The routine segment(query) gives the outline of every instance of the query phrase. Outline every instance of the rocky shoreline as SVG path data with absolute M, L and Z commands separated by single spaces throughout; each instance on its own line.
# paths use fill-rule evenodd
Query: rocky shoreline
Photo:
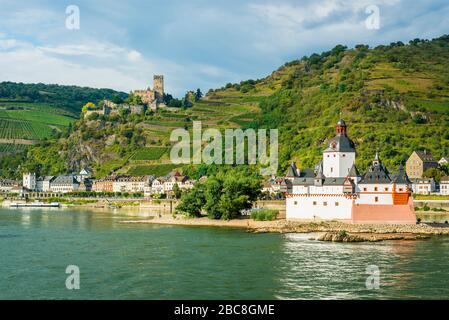
M 449 225 L 443 225 L 433 226 L 428 224 L 406 225 L 383 225 L 353 224 L 335 221 L 310 222 L 304 221 L 289 221 L 285 220 L 265 221 L 255 221 L 249 218 L 226 221 L 220 220 L 211 220 L 206 217 L 198 218 L 189 218 L 181 216 L 166 215 L 162 215 L 145 220 L 133 220 L 121 221 L 121 223 L 140 224 L 154 224 L 215 227 L 239 228 L 251 233 L 318 233 L 319 235 L 315 240 L 323 241 L 342 242 L 375 242 L 387 240 L 419 240 L 426 239 L 432 236 L 445 235 L 449 235 Z
M 272 226 L 264 228 L 256 228 L 251 232 L 259 233 L 266 232 L 289 233 L 320 233 L 319 237 L 314 240 L 321 241 L 344 242 L 377 242 L 387 240 L 418 240 L 427 239 L 433 236 L 449 235 L 449 226 L 444 225 L 434 226 L 428 224 L 406 225 L 386 225 L 352 224 L 334 221 L 328 222 L 310 222 L 280 221 L 274 221 Z

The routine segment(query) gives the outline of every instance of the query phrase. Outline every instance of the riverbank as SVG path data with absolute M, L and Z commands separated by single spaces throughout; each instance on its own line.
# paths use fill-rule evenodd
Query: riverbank
M 155 224 L 170 225 L 214 227 L 240 228 L 252 233 L 319 233 L 321 235 L 328 233 L 332 234 L 345 233 L 351 236 L 356 236 L 357 241 L 367 241 L 374 242 L 386 240 L 416 240 L 438 235 L 449 235 L 449 225 L 442 224 L 438 225 L 423 224 L 415 225 L 371 225 L 353 224 L 335 221 L 310 222 L 304 221 L 289 221 L 285 220 L 265 221 L 255 221 L 249 218 L 236 219 L 228 221 L 216 220 L 212 220 L 206 217 L 198 218 L 190 218 L 182 216 L 160 215 L 150 219 L 137 221 L 131 220 L 121 221 L 121 223 L 134 224 Z

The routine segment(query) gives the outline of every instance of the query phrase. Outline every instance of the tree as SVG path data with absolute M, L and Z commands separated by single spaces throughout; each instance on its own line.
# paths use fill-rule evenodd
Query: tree
M 182 194 L 180 204 L 176 208 L 176 213 L 184 213 L 192 217 L 197 217 L 201 216 L 202 209 L 205 203 L 204 190 L 203 191 L 204 185 L 197 182 L 192 189 Z
M 179 186 L 176 182 L 173 186 L 173 191 L 172 189 L 175 199 L 179 199 L 180 198 L 182 193 L 180 188 L 179 187 Z
M 200 89 L 198 88 L 195 94 L 195 100 L 196 102 L 200 100 L 203 96 L 203 95 Z
M 446 173 L 440 168 L 428 168 L 423 174 L 423 176 L 428 178 L 432 178 L 436 181 L 439 182 L 441 179 Z
M 95 104 L 91 102 L 86 103 L 82 108 L 82 112 L 84 113 L 88 113 L 86 112 L 90 110 L 95 110 L 97 108 Z
M 235 218 L 240 215 L 241 211 L 252 207 L 252 203 L 256 201 L 261 191 L 261 182 L 260 177 L 250 173 L 247 168 L 243 169 L 237 168 L 222 168 L 216 175 L 208 178 L 207 181 L 201 184 L 196 184 L 193 189 L 183 194 L 181 198 L 181 203 L 176 210 L 183 212 L 193 216 L 198 216 L 202 210 L 206 211 L 209 218 L 214 219 L 222 219 L 227 220 Z

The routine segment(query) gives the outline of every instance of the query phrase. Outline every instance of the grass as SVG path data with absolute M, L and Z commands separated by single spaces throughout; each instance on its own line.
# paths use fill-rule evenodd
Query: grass
M 180 166 L 179 165 L 171 164 L 161 164 L 159 165 L 137 166 L 133 166 L 128 170 L 127 174 L 134 176 L 154 175 L 157 177 L 166 175 L 176 168 Z
M 414 200 L 449 200 L 449 195 L 426 195 L 414 194 L 413 196 Z
M 132 160 L 139 160 L 137 161 L 144 160 L 158 160 L 167 152 L 168 148 L 162 147 L 151 147 L 149 148 L 145 148 L 140 150 L 135 153 L 131 159 Z
M 256 209 L 258 210 L 254 210 L 251 214 L 251 218 L 256 221 L 272 221 L 276 219 L 279 213 L 279 211 L 278 210 L 266 209 Z

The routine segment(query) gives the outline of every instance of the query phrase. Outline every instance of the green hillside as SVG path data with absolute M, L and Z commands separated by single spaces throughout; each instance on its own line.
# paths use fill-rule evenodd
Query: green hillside
M 357 145 L 359 166 L 365 168 L 377 150 L 388 166 L 395 167 L 406 160 L 414 149 L 431 150 L 436 158 L 449 154 L 449 35 L 431 41 L 423 40 L 415 40 L 406 45 L 400 42 L 371 49 L 362 45 L 349 50 L 339 45 L 330 51 L 286 64 L 282 69 L 290 70 L 291 77 L 282 84 L 281 89 L 261 102 L 262 116 L 259 122 L 260 126 L 278 127 L 280 131 L 281 159 L 284 168 L 291 159 L 297 159 L 302 166 L 313 166 L 319 159 L 327 139 L 333 135 L 335 123 L 341 115 L 349 125 L 349 134 Z
M 357 164 L 363 171 L 378 150 L 385 163 L 392 169 L 406 160 L 413 149 L 426 149 L 432 152 L 436 158 L 449 154 L 449 36 L 431 40 L 413 40 L 408 45 L 400 42 L 374 48 L 363 45 L 350 49 L 340 45 L 327 52 L 317 54 L 287 63 L 267 77 L 259 80 L 246 80 L 234 85 L 230 83 L 221 88 L 209 91 L 207 95 L 194 103 L 192 108 L 180 108 L 175 111 L 163 110 L 136 115 L 120 115 L 79 120 L 54 143 L 27 149 L 27 156 L 21 164 L 21 170 L 32 170 L 42 174 L 51 174 L 78 169 L 84 166 L 92 166 L 98 178 L 112 173 L 137 175 L 148 174 L 163 175 L 176 167 L 169 162 L 169 137 L 172 130 L 178 128 L 191 128 L 194 120 L 201 120 L 204 128 L 278 128 L 280 135 L 280 174 L 293 159 L 298 162 L 300 167 L 313 167 L 319 160 L 329 138 L 333 137 L 335 124 L 341 115 L 349 125 L 349 134 L 356 144 L 358 153 Z M 54 126 L 63 125 L 61 118 L 48 118 Z M 32 121 L 31 116 L 24 114 L 18 121 Z M 11 166 L 20 162 L 16 159 L 10 159 Z M 10 175 L 3 170 L 2 175 Z
M 3 82 L 0 85 L 0 156 L 9 155 L 27 150 L 30 144 L 35 144 L 43 140 L 55 137 L 66 131 L 69 125 L 77 119 L 84 101 L 99 101 L 105 97 L 111 98 L 117 96 L 123 97 L 127 95 L 108 89 L 95 89 L 72 86 L 47 85 L 43 84 L 30 84 Z

